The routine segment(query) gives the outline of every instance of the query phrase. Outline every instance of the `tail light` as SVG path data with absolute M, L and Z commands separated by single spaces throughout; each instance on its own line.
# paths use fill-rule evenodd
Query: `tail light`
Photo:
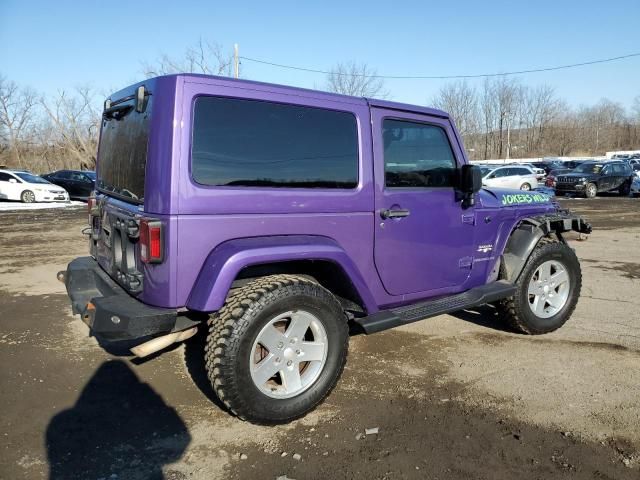
M 97 201 L 95 196 L 95 192 L 92 192 L 87 201 L 87 207 L 89 215 L 91 215 L 94 213 L 95 209 L 97 206 Z
M 140 242 L 140 257 L 142 262 L 147 263 L 161 263 L 163 260 L 163 252 L 164 248 L 163 241 L 163 230 L 161 221 L 145 218 L 140 221 Z

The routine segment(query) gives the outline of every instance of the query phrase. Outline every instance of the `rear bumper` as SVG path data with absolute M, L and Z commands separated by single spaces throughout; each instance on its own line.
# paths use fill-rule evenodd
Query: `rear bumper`
M 72 306 L 73 314 L 80 314 L 82 319 L 89 327 L 96 337 L 109 341 L 138 339 L 168 333 L 185 327 L 176 323 L 191 323 L 190 321 L 180 322 L 176 310 L 155 307 L 144 304 L 127 293 L 109 277 L 92 257 L 78 257 L 68 265 L 66 272 L 59 272 L 59 279 L 64 281 Z

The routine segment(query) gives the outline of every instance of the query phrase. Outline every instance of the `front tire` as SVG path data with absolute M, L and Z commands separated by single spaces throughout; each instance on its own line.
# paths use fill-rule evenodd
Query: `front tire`
M 582 278 L 580 264 L 573 250 L 565 244 L 544 237 L 530 256 L 516 284 L 517 289 L 515 295 L 499 302 L 497 306 L 502 316 L 514 330 L 527 334 L 542 334 L 551 332 L 561 327 L 569 319 L 575 308 L 580 295 Z
M 330 292 L 311 280 L 293 275 L 273 275 L 254 280 L 231 295 L 222 309 L 209 320 L 210 331 L 205 350 L 205 362 L 209 379 L 217 395 L 229 410 L 241 418 L 258 424 L 275 424 L 286 423 L 304 415 L 313 409 L 326 397 L 336 384 L 342 372 L 346 360 L 348 345 L 348 329 L 346 317 L 338 301 Z
M 35 193 L 29 190 L 26 190 L 21 193 L 21 197 L 20 198 L 23 203 L 34 203 L 36 200 Z
M 585 188 L 585 197 L 588 198 L 592 198 L 596 197 L 597 193 L 597 186 L 593 183 L 588 183 Z
M 528 183 L 523 183 L 520 188 L 523 191 L 530 191 L 531 189 L 531 185 Z

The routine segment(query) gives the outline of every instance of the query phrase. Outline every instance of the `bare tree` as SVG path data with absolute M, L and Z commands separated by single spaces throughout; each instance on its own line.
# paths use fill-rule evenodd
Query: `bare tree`
M 640 95 L 639 95 L 634 98 L 634 100 L 631 109 L 633 115 L 638 123 L 640 123 Z
M 477 132 L 479 120 L 478 102 L 478 98 L 476 90 L 468 85 L 466 81 L 461 81 L 448 84 L 442 87 L 434 97 L 431 102 L 433 106 L 449 113 L 455 122 L 458 129 L 462 136 L 466 136 Z
M 70 94 L 62 90 L 53 100 L 41 99 L 41 104 L 49 119 L 49 142 L 56 146 L 56 151 L 63 155 L 67 160 L 65 167 L 88 169 L 95 166 L 98 137 L 101 118 L 93 90 L 88 87 L 80 87 Z
M 156 76 L 177 73 L 197 73 L 211 75 L 232 76 L 233 59 L 233 55 L 227 52 L 217 43 L 205 41 L 201 37 L 196 44 L 188 47 L 180 58 L 173 58 L 166 54 L 161 55 L 154 63 L 142 63 L 143 74 L 148 78 Z
M 23 153 L 28 147 L 28 142 L 26 136 L 27 132 L 31 129 L 34 118 L 37 99 L 35 92 L 28 88 L 21 88 L 14 82 L 0 76 L 0 143 L 6 146 L 13 162 L 20 168 L 24 168 L 23 161 Z
M 327 75 L 325 87 L 328 91 L 349 95 L 364 97 L 387 98 L 390 94 L 385 88 L 384 79 L 376 77 L 377 72 L 366 64 L 359 64 L 353 61 L 343 63 L 339 63 L 334 66 Z

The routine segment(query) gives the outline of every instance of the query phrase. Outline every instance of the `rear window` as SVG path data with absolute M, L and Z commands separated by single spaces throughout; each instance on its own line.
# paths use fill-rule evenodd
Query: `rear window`
M 192 176 L 197 183 L 214 186 L 280 187 L 307 188 L 356 188 L 358 181 L 358 134 L 355 116 L 349 113 L 323 109 L 259 101 L 213 97 L 198 97 L 195 103 L 192 144 Z
M 152 110 L 152 96 L 147 96 L 146 107 L 142 113 L 136 111 L 133 99 L 118 104 L 116 99 L 117 106 L 122 108 L 122 113 L 112 116 L 103 116 L 102 131 L 98 151 L 98 172 L 97 188 L 101 191 L 135 203 L 141 203 L 144 198 L 144 186 L 149 126 Z

